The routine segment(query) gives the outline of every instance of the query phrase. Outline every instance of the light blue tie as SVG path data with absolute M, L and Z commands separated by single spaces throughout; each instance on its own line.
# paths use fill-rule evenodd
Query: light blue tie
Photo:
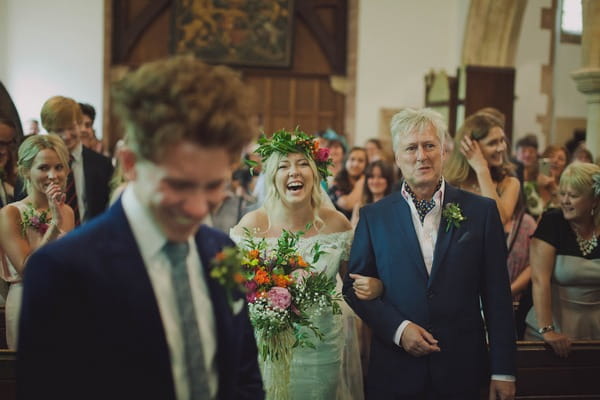
M 180 327 L 184 342 L 184 354 L 190 391 L 190 400 L 205 400 L 211 399 L 204 360 L 202 344 L 199 332 L 199 327 L 196 316 L 187 269 L 186 259 L 189 251 L 189 246 L 187 242 L 182 243 L 174 242 L 167 242 L 163 248 L 171 264 L 171 275 L 179 313 L 181 326 Z

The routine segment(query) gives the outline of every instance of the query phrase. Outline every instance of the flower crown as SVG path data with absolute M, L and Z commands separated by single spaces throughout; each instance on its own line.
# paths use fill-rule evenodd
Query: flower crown
M 263 133 L 258 140 L 259 147 L 254 151 L 261 156 L 263 162 L 275 152 L 282 154 L 297 153 L 301 153 L 313 160 L 322 179 L 326 179 L 330 174 L 328 167 L 333 164 L 333 160 L 329 157 L 330 151 L 328 148 L 320 147 L 319 142 L 314 136 L 310 136 L 296 128 L 293 132 L 287 131 L 284 129 L 277 131 L 269 138 Z

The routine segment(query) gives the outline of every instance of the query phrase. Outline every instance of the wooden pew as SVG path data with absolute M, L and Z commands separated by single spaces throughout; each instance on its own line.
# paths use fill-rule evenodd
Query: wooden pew
M 600 341 L 590 341 L 574 343 L 571 355 L 566 359 L 562 359 L 556 356 L 551 349 L 540 342 L 519 342 L 517 356 L 517 400 L 600 400 Z M 0 350 L 0 400 L 16 400 L 16 375 L 15 371 L 16 355 L 13 351 Z M 488 392 L 484 391 L 481 398 L 487 400 Z
M 600 399 L 600 341 L 579 341 L 573 345 L 571 354 L 565 359 L 556 356 L 550 347 L 541 342 L 519 342 L 517 356 L 517 399 L 538 400 L 548 400 L 559 399 L 563 400 Z
M 5 400 L 16 400 L 16 374 L 15 370 L 16 358 L 16 353 L 12 351 L 1 349 L 0 352 L 0 399 Z

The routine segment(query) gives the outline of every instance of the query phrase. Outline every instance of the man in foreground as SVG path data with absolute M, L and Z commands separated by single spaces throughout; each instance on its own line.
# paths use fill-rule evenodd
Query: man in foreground
M 18 395 L 23 399 L 232 399 L 260 399 L 264 397 L 257 361 L 257 350 L 246 307 L 230 307 L 224 289 L 208 275 L 211 259 L 226 245 L 234 245 L 227 236 L 200 223 L 220 200 L 231 173 L 232 161 L 240 156 L 242 147 L 254 138 L 246 90 L 236 74 L 224 67 L 210 67 L 192 58 L 181 57 L 150 63 L 128 75 L 115 86 L 113 96 L 116 109 L 123 122 L 129 147 L 121 152 L 122 168 L 132 179 L 122 196 L 107 212 L 51 246 L 44 247 L 30 257 L 25 278 L 18 353 Z

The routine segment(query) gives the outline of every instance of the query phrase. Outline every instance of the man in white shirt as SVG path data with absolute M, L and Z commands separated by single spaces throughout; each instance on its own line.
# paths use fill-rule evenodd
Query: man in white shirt
M 247 90 L 235 73 L 224 67 L 212 67 L 190 57 L 178 57 L 146 64 L 117 83 L 113 91 L 115 107 L 125 126 L 128 147 L 121 151 L 121 165 L 131 180 L 123 195 L 107 212 L 51 246 L 44 247 L 31 256 L 25 281 L 18 354 L 18 390 L 21 399 L 57 398 L 68 399 L 255 400 L 264 398 L 255 341 L 242 294 L 234 292 L 235 304 L 228 303 L 226 290 L 208 275 L 211 261 L 224 246 L 234 246 L 225 234 L 200 224 L 212 209 L 222 199 L 233 161 L 239 158 L 242 147 L 254 138 L 256 130 L 250 123 Z
M 367 398 L 380 400 L 395 399 L 460 400 L 479 399 L 482 385 L 489 382 L 491 399 L 513 400 L 515 391 L 515 337 L 504 235 L 495 201 L 462 191 L 449 185 L 442 177 L 443 149 L 446 126 L 440 114 L 428 109 L 406 109 L 392 117 L 391 130 L 396 161 L 404 179 L 402 190 L 361 209 L 348 267 L 349 272 L 381 279 L 385 288 L 381 296 L 373 300 L 359 300 L 354 292 L 365 289 L 354 285 L 361 285 L 363 280 L 344 279 L 344 293 L 348 302 L 374 331 L 366 387 Z M 480 303 L 483 307 L 485 324 L 480 311 Z M 489 340 L 489 352 L 486 341 L 486 327 Z

